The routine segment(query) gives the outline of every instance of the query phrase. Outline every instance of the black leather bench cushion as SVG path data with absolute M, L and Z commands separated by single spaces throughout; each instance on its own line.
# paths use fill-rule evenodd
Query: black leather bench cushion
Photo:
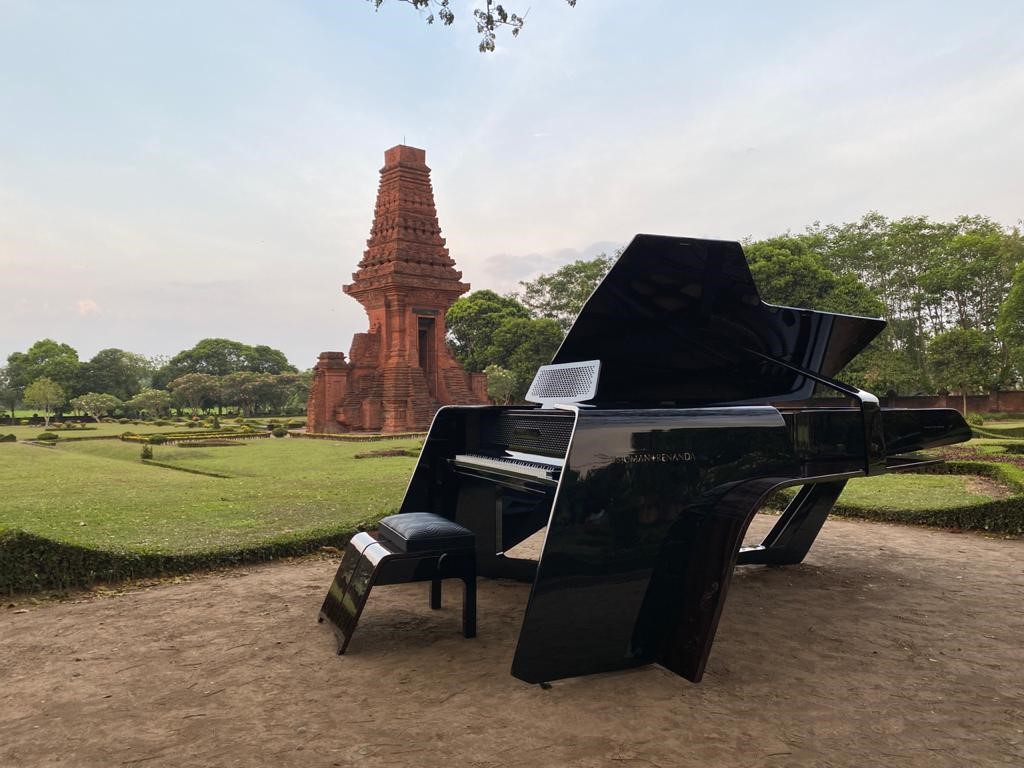
M 432 513 L 413 512 L 393 515 L 383 518 L 379 523 L 378 531 L 380 536 L 400 550 L 407 553 L 437 551 L 444 551 L 474 547 L 474 534 L 468 529 L 448 519 Z

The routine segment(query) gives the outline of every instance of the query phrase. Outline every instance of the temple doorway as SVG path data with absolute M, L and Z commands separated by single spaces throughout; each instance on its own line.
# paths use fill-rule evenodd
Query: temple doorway
M 430 395 L 436 398 L 436 376 L 435 319 L 431 317 L 418 317 L 418 364 L 424 371 Z

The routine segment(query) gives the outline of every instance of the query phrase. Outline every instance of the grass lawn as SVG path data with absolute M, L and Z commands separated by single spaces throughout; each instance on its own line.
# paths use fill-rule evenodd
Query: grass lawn
M 280 538 L 312 538 L 320 534 L 349 532 L 397 508 L 416 460 L 408 456 L 354 460 L 353 454 L 366 451 L 365 445 L 296 439 L 251 440 L 230 447 L 202 448 L 154 447 L 154 460 L 230 475 L 228 479 L 208 477 L 140 463 L 140 445 L 112 441 L 69 443 L 52 448 L 0 443 L 0 529 L 19 529 L 51 540 L 101 550 L 177 554 L 241 548 Z M 379 446 L 416 448 L 420 441 L 408 440 L 374 444 Z
M 974 478 L 963 475 L 934 475 L 894 473 L 870 478 L 858 478 L 850 481 L 841 495 L 838 503 L 867 509 L 929 509 L 980 504 L 992 501 L 994 497 L 970 490 L 966 485 Z
M 411 455 L 355 459 L 357 453 L 393 448 L 418 451 L 420 439 L 387 440 L 371 444 L 285 438 L 267 438 L 214 447 L 152 446 L 155 461 L 194 472 L 140 462 L 141 445 L 114 440 L 58 442 L 54 448 L 15 443 L 0 443 L 0 591 L 47 588 L 190 570 L 215 565 L 307 552 L 324 543 L 340 544 L 347 536 L 398 509 L 416 460 Z M 850 481 L 835 512 L 889 520 L 1014 532 L 1020 530 L 1021 470 L 995 454 L 983 462 L 962 462 L 957 472 L 987 474 L 987 468 L 998 468 L 1000 481 L 1014 488 L 1010 498 L 995 499 L 969 486 L 967 474 L 897 474 Z M 972 447 L 997 450 L 1009 441 L 972 441 Z M 141 432 L 145 425 L 101 425 L 116 434 L 129 428 Z M 173 428 L 149 426 L 148 431 L 168 431 Z

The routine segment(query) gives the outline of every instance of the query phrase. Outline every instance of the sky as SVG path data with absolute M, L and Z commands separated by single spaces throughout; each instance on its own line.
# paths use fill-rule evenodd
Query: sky
M 875 210 L 891 217 L 920 214 L 943 220 L 968 212 L 1014 226 L 1024 213 L 1024 2 L 727 2 L 579 0 L 574 10 L 561 0 L 506 0 L 506 8 L 529 12 L 521 36 L 499 35 L 497 53 L 480 54 L 470 10 L 483 0 L 452 0 L 458 19 L 454 27 L 430 26 L 407 4 L 389 0 L 376 12 L 367 0 L 0 0 L 0 361 L 46 336 L 72 345 L 84 361 L 105 347 L 168 357 L 209 336 L 280 348 L 299 369 L 309 368 L 322 350 L 347 351 L 353 334 L 367 329 L 362 307 L 341 292 L 366 247 L 384 149 L 400 143 L 426 148 L 443 236 L 466 282 L 503 293 L 575 259 L 610 252 L 640 232 L 726 239 L 759 238 L 802 229 L 813 222 L 841 223 Z

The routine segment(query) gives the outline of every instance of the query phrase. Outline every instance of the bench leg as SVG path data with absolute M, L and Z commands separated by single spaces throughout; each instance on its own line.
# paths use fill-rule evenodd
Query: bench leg
M 463 577 L 464 586 L 463 605 L 463 633 L 465 638 L 474 638 L 476 635 L 476 580 L 475 571 Z
M 442 584 L 441 579 L 434 579 L 431 581 L 430 592 L 430 607 L 435 610 L 442 608 Z

